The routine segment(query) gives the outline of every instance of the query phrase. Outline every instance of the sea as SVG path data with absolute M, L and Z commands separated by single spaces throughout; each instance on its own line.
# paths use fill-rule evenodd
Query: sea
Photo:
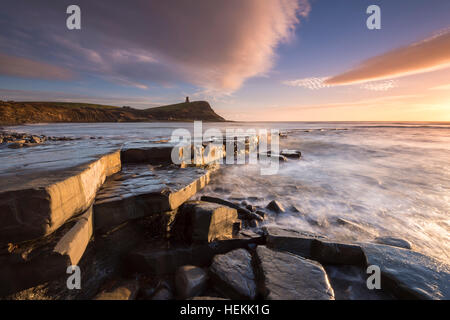
M 202 123 L 203 129 L 216 128 L 223 131 L 228 128 L 241 129 L 276 129 L 288 135 L 280 139 L 280 149 L 290 149 L 302 151 L 302 158 L 281 163 L 277 172 L 272 175 L 262 175 L 258 164 L 223 165 L 218 177 L 196 196 L 211 195 L 264 208 L 272 200 L 278 200 L 286 210 L 280 214 L 271 213 L 265 224 L 320 234 L 339 241 L 374 241 L 378 237 L 388 236 L 404 239 L 412 243 L 414 249 L 450 264 L 450 123 L 388 122 L 227 122 L 222 123 Z M 38 124 L 8 127 L 3 129 L 19 132 L 78 138 L 72 141 L 50 142 L 37 147 L 17 149 L 0 148 L 0 179 L 13 175 L 38 174 L 77 164 L 92 156 L 128 144 L 144 143 L 170 138 L 174 130 L 183 128 L 193 132 L 193 123 L 171 122 L 154 122 L 150 123 L 100 123 Z

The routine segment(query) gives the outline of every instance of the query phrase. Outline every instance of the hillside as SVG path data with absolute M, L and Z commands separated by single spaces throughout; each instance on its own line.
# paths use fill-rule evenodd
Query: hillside
M 0 101 L 0 125 L 13 125 L 29 123 L 75 122 L 135 122 L 158 121 L 190 121 L 199 120 L 211 122 L 221 122 L 226 120 L 215 113 L 207 101 L 200 101 L 188 102 L 158 107 L 146 109 L 136 109 L 128 107 L 121 107 L 82 103 L 52 102 L 9 102 Z

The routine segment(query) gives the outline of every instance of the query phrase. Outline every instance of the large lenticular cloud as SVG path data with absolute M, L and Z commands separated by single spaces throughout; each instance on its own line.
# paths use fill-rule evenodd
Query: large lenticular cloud
M 68 31 L 65 27 L 65 8 L 72 3 L 68 1 L 57 1 L 42 0 L 30 2 L 21 1 L 8 3 L 3 10 L 4 24 L 0 23 L 0 52 L 41 60 L 82 73 L 100 75 L 110 80 L 143 87 L 140 82 L 168 83 L 182 81 L 217 90 L 234 91 L 247 79 L 267 72 L 273 64 L 275 47 L 291 36 L 300 18 L 307 15 L 310 8 L 307 0 L 181 0 L 163 1 L 159 0 L 115 1 L 77 1 L 82 13 L 82 31 Z
M 338 85 L 355 83 L 398 77 L 425 72 L 438 69 L 445 68 L 450 66 L 450 30 L 446 30 L 430 38 L 424 40 L 386 53 L 369 59 L 363 62 L 358 66 L 350 70 L 343 73 L 327 79 L 325 83 L 331 85 Z

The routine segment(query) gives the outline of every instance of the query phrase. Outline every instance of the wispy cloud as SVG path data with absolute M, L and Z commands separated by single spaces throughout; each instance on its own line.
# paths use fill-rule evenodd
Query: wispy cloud
M 415 43 L 385 53 L 371 58 L 363 62 L 359 65 L 345 72 L 329 78 L 325 82 L 326 84 L 337 85 L 359 83 L 376 80 L 399 77 L 446 68 L 450 66 L 450 29 L 446 29 L 431 37 Z
M 450 92 L 450 83 L 448 84 L 447 84 L 436 86 L 429 89 L 431 90 L 449 90 Z
M 323 88 L 331 87 L 331 85 L 325 83 L 326 77 L 321 78 L 313 77 L 309 77 L 311 78 L 306 78 L 294 80 L 285 81 L 282 83 L 289 86 L 298 87 L 303 87 L 311 90 L 315 90 Z
M 386 91 L 394 88 L 398 86 L 397 81 L 395 80 L 389 79 L 391 80 L 379 81 L 372 81 L 361 84 L 361 88 L 373 91 Z
M 337 85 L 328 84 L 327 81 L 328 77 L 324 77 L 320 78 L 316 77 L 309 77 L 311 78 L 306 78 L 294 80 L 284 81 L 283 84 L 294 87 L 303 87 L 311 90 L 315 90 L 337 86 Z M 390 79 L 391 80 L 377 81 L 370 81 L 362 83 L 359 87 L 363 89 L 374 91 L 386 91 L 395 88 L 397 85 L 397 81 Z
M 74 78 L 74 73 L 68 69 L 53 65 L 48 63 L 25 58 L 7 55 L 0 53 L 0 75 L 13 76 L 13 77 L 38 79 L 53 80 L 69 80 Z

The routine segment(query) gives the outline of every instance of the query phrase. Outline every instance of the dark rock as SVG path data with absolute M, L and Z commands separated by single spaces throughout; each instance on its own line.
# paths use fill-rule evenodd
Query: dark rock
M 38 145 L 39 144 L 28 142 L 26 143 L 25 144 L 24 142 L 23 147 L 33 147 Z
M 44 140 L 44 139 L 40 137 L 36 136 L 31 136 L 30 141 L 30 142 L 34 143 L 39 144 L 45 141 Z
M 233 223 L 233 236 L 237 235 L 241 230 L 242 228 L 242 222 L 241 220 L 237 220 L 237 221 Z
M 131 250 L 139 244 L 145 238 L 145 234 L 140 225 L 135 221 L 123 225 L 108 233 L 100 236 L 96 236 L 95 239 L 91 240 L 82 258 L 78 264 L 81 270 L 82 280 L 82 290 L 69 290 L 67 287 L 67 281 L 68 275 L 60 267 L 46 270 L 43 274 L 35 272 L 29 277 L 40 284 L 32 288 L 18 292 L 12 295 L 8 296 L 8 299 L 21 300 L 89 300 L 96 296 L 107 279 L 120 276 L 121 266 L 120 262 L 123 255 Z M 45 282 L 41 282 L 40 279 L 45 279 L 47 273 L 53 277 L 57 276 L 59 273 L 63 273 L 57 279 Z M 33 270 L 32 264 L 30 269 Z
M 252 205 L 249 204 L 245 206 L 246 209 L 250 211 L 254 212 L 256 211 L 256 207 Z
M 202 201 L 216 203 L 227 206 L 233 208 L 237 210 L 239 219 L 244 220 L 254 220 L 263 221 L 263 218 L 259 215 L 253 212 L 249 211 L 249 210 L 229 201 L 224 200 L 219 198 L 208 196 L 202 196 L 201 199 Z
M 209 270 L 211 275 L 212 280 L 217 290 L 221 292 L 226 296 L 232 299 L 255 299 L 257 292 L 255 278 L 252 265 L 252 258 L 249 252 L 244 249 L 237 249 L 225 254 L 215 256 Z
M 179 245 L 175 245 L 169 248 L 163 247 L 156 247 L 153 245 L 145 245 L 132 251 L 126 256 L 124 265 L 127 267 L 127 272 L 131 274 L 140 273 L 150 275 L 154 275 L 173 274 L 181 266 L 185 265 L 206 266 L 210 264 L 214 256 L 218 254 L 223 254 L 235 249 L 242 248 L 247 248 L 250 246 L 264 243 L 264 237 L 249 231 L 243 231 L 237 236 L 233 237 L 233 239 L 217 241 L 206 244 L 195 244 L 191 246 Z
M 278 154 L 274 154 L 269 151 L 267 154 L 258 154 L 258 159 L 268 159 L 266 160 L 276 159 L 280 162 L 287 162 L 288 160 L 285 156 Z
M 329 265 L 324 267 L 326 271 L 334 292 L 336 300 L 392 300 L 396 298 L 382 289 L 369 290 L 366 283 L 368 275 L 363 268 L 357 266 L 341 265 Z
M 102 187 L 97 194 L 94 205 L 94 211 L 95 227 L 98 232 L 103 233 L 120 224 L 130 220 L 161 213 L 172 211 L 176 209 L 200 190 L 209 183 L 211 175 L 215 168 L 204 169 L 191 167 L 183 169 L 168 166 L 150 170 L 147 165 L 136 165 L 123 167 L 122 171 L 110 177 Z
M 151 299 L 154 300 L 171 300 L 174 298 L 172 293 L 169 288 L 163 287 L 157 291 Z
M 186 247 L 181 247 L 169 248 L 145 247 L 136 249 L 129 253 L 125 259 L 124 265 L 126 266 L 127 272 L 134 274 L 135 272 L 147 275 L 162 275 L 175 273 L 180 266 L 191 264 L 194 259 L 193 257 L 193 251 L 191 247 Z
M 300 151 L 296 150 L 289 150 L 285 149 L 280 152 L 281 155 L 287 158 L 294 159 L 300 159 L 302 155 Z
M 94 300 L 134 300 L 136 297 L 139 290 L 139 283 L 135 280 L 130 281 L 122 281 L 110 285 L 95 297 Z
M 257 210 L 255 213 L 259 215 L 260 215 L 264 220 L 267 215 L 267 213 L 265 211 L 261 210 Z
M 156 144 L 158 145 L 142 148 L 143 147 L 136 148 L 128 147 L 122 149 L 121 154 L 122 163 L 126 164 L 129 163 L 144 163 L 156 165 L 165 164 L 173 164 L 172 157 L 173 154 L 179 157 L 175 160 L 180 160 L 182 163 L 183 159 L 185 160 L 190 160 L 191 158 L 188 159 L 184 156 L 191 147 L 192 146 L 188 145 L 182 147 L 176 147 L 175 145 L 168 143 L 164 144 Z M 174 149 L 178 148 L 178 150 Z
M 269 226 L 263 228 L 265 233 L 267 247 L 273 249 L 277 250 L 290 252 L 301 256 L 307 258 L 312 258 L 311 250 L 312 244 L 315 239 L 325 239 L 322 236 L 304 232 L 283 229 L 278 227 Z
M 408 249 L 412 250 L 412 246 L 410 242 L 406 240 L 398 238 L 392 237 L 378 237 L 374 239 L 376 243 L 388 245 L 401 248 Z
M 248 227 L 251 228 L 257 228 L 258 226 L 259 225 L 257 220 L 248 220 L 247 223 Z
M 309 224 L 316 227 L 323 228 L 321 227 L 326 227 L 329 225 L 327 220 L 325 219 L 318 219 L 309 215 L 304 215 L 303 217 L 308 223 Z
M 271 300 L 334 300 L 334 293 L 324 269 L 319 263 L 288 253 L 274 251 L 264 246 L 257 246 L 256 253 L 260 278 L 260 287 L 264 298 Z
M 175 285 L 174 281 L 175 281 L 173 274 L 169 277 L 160 276 L 156 277 L 152 276 L 148 277 L 144 275 L 140 274 L 135 276 L 139 282 L 140 288 L 139 293 L 136 300 L 151 300 L 154 295 L 163 288 L 167 289 L 172 294 L 175 290 L 173 289 Z
M 399 298 L 412 299 L 425 299 L 446 300 L 450 300 L 450 266 L 445 263 L 424 255 L 418 252 L 386 245 L 365 243 L 361 245 L 367 260 L 367 265 L 375 265 L 380 268 L 382 277 L 381 287 L 388 290 Z
M 137 221 L 131 221 L 109 231 L 107 234 L 100 235 L 96 235 L 88 246 L 84 255 L 79 264 L 82 271 L 82 295 L 79 297 L 83 299 L 89 298 L 106 278 L 119 275 L 122 271 L 122 256 L 137 246 L 141 241 L 145 241 L 146 231 L 144 227 Z M 69 290 L 73 292 L 78 290 Z
M 0 247 L 6 244 L 38 239 L 54 232 L 63 224 L 71 218 L 81 214 L 91 206 L 97 192 L 107 177 L 120 170 L 120 155 L 119 151 L 104 154 L 100 153 L 94 157 L 86 158 L 83 164 L 76 156 L 69 168 L 52 169 L 51 173 L 39 168 L 34 172 L 26 172 L 20 175 L 8 175 L 8 179 L 3 177 L 0 186 L 0 213 L 1 217 L 0 232 Z M 50 158 L 45 161 L 54 161 Z M 79 157 L 84 160 L 84 155 Z
M 195 297 L 190 300 L 194 300 L 205 301 L 210 300 L 229 300 L 224 298 L 218 297 L 201 296 L 197 296 L 199 297 Z
M 237 212 L 235 209 L 225 206 L 213 203 L 201 201 L 191 201 L 186 203 L 180 208 L 179 213 L 180 217 L 175 218 L 182 224 L 177 228 L 178 232 L 182 232 L 190 242 L 210 242 L 220 240 L 231 239 L 233 235 L 233 225 L 237 219 Z M 178 225 L 176 221 L 174 225 Z
M 341 218 L 337 218 L 336 221 L 337 224 L 343 226 L 344 226 L 350 230 L 351 230 L 360 234 L 369 236 L 373 236 L 373 233 L 364 226 L 355 222 L 345 219 Z
M 215 203 L 227 206 L 233 208 L 237 210 L 241 208 L 240 206 L 234 203 L 220 198 L 209 196 L 202 196 L 201 199 L 203 201 Z
M 260 215 L 253 212 L 250 212 L 244 215 L 245 214 L 242 214 L 240 215 L 240 219 L 249 221 L 250 220 L 257 220 L 255 221 L 260 222 L 264 221 L 264 218 Z
M 279 213 L 284 213 L 285 211 L 285 210 L 281 203 L 275 200 L 273 200 L 265 207 L 268 209 L 274 212 Z
M 177 292 L 177 296 L 182 299 L 185 299 L 201 295 L 206 287 L 208 278 L 206 272 L 201 268 L 194 266 L 181 266 L 177 271 L 175 277 L 175 283 Z
M 14 149 L 18 149 L 23 147 L 24 145 L 24 143 L 14 142 L 8 144 L 8 148 Z
M 0 254 L 0 296 L 17 292 L 55 279 L 64 274 L 70 265 L 77 265 L 83 255 L 92 235 L 92 207 L 87 212 L 59 228 L 55 233 L 48 237 L 20 244 L 9 248 L 8 253 Z
M 281 251 L 286 251 L 306 258 L 315 260 L 325 264 L 337 264 L 364 265 L 365 261 L 364 255 L 360 246 L 343 243 L 333 242 L 328 240 L 323 236 L 306 232 L 282 229 L 283 228 L 269 226 L 264 228 L 266 235 L 266 243 L 269 248 Z
M 361 266 L 365 264 L 365 257 L 363 252 L 360 246 L 356 245 L 341 243 L 326 241 L 323 239 L 315 239 L 311 245 L 311 255 L 312 259 L 316 260 L 324 264 L 338 264 L 353 265 L 357 265 Z
M 148 144 L 144 147 L 138 144 L 137 143 L 135 148 L 133 144 L 129 145 L 122 149 L 121 156 L 124 164 L 135 163 L 143 163 L 155 165 L 165 164 L 166 165 L 175 164 L 187 166 L 189 165 L 200 166 L 211 164 L 223 158 L 224 151 L 222 146 L 218 146 L 207 142 L 204 146 L 200 144 L 196 145 L 186 144 L 181 146 L 170 143 L 158 143 Z

